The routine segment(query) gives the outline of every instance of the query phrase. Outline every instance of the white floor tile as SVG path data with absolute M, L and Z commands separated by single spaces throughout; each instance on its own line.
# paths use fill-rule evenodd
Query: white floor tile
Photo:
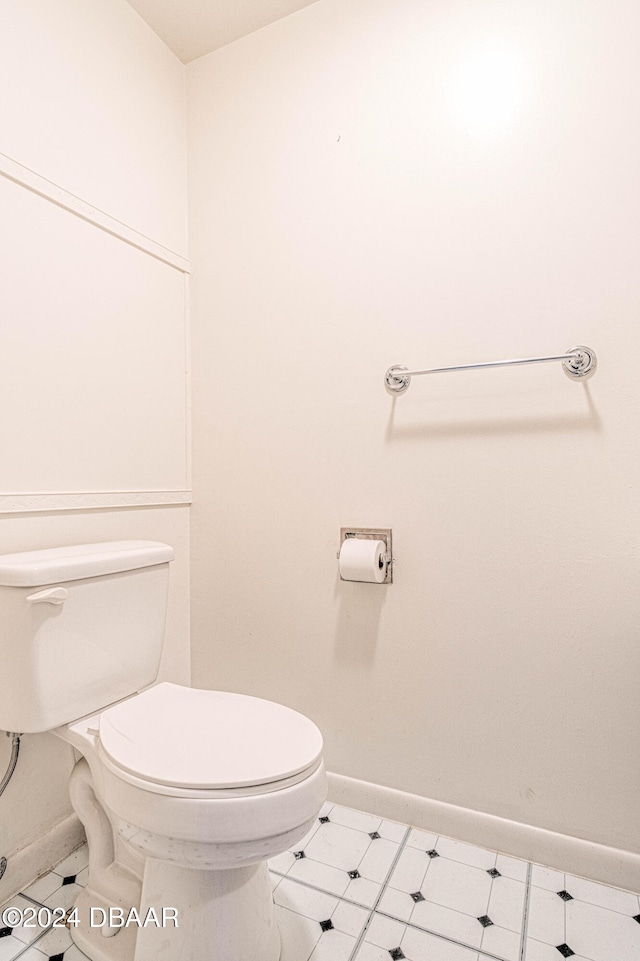
M 21 952 L 25 950 L 25 943 L 12 936 L 7 936 L 0 938 L 0 961 L 12 961 Z
M 348 873 L 343 870 L 330 866 L 307 857 L 294 862 L 287 874 L 290 878 L 309 884 L 336 895 L 343 895 L 348 887 L 350 879 Z
M 310 961 L 349 961 L 355 945 L 356 939 L 336 930 L 324 932 L 317 944 L 309 960 Z
M 359 811 L 335 805 L 331 811 L 330 822 L 367 833 L 378 831 L 381 837 L 398 843 L 402 841 L 408 829 L 408 825 L 384 819 Z
M 495 868 L 505 877 L 520 881 L 525 882 L 527 877 L 528 862 L 501 854 L 497 854 Z
M 356 955 L 355 961 L 387 961 L 391 958 L 405 958 L 409 961 L 479 961 L 479 956 L 477 952 L 392 920 L 376 915 L 366 932 L 364 939 Z
M 410 919 L 412 924 L 422 929 L 462 943 L 475 948 L 479 948 L 481 944 L 484 930 L 480 922 L 475 918 L 441 905 L 425 901 L 416 905 Z
M 88 848 L 86 843 L 85 843 L 56 866 L 53 871 L 62 877 L 75 876 L 88 866 Z
M 389 961 L 390 955 L 386 949 L 373 945 L 368 942 L 363 942 L 360 946 L 357 953 L 355 961 Z
M 532 886 L 529 895 L 527 934 L 529 938 L 554 945 L 565 943 L 565 919 L 564 902 L 555 892 Z
M 495 866 L 496 853 L 485 849 L 444 837 L 439 837 L 435 847 L 438 853 L 442 857 L 487 871 Z
M 406 892 L 397 890 L 388 886 L 383 893 L 378 904 L 377 910 L 384 914 L 405 922 L 410 920 L 415 904 Z
M 325 921 L 330 918 L 338 903 L 336 898 L 328 894 L 291 881 L 284 878 L 274 893 L 274 900 L 276 904 L 300 914 L 317 922 Z
M 574 876 L 565 875 L 564 890 L 568 891 L 576 900 L 588 903 L 612 910 L 628 916 L 634 916 L 640 912 L 640 899 L 638 895 Z
M 495 924 L 483 929 L 480 949 L 484 952 L 494 955 L 507 961 L 519 961 L 522 941 L 521 933 L 512 931 Z M 554 961 L 561 961 L 560 957 Z
M 368 917 L 366 910 L 284 878 L 275 893 L 276 913 L 281 934 L 282 946 L 281 961 L 348 961 Z
M 565 877 L 563 873 L 554 870 L 540 865 L 535 864 L 532 866 L 531 883 L 533 886 L 556 892 L 564 889 Z
M 389 950 L 400 944 L 401 939 L 404 935 L 407 926 L 399 922 L 376 914 L 372 919 L 364 938 L 365 941 L 372 944 Z
M 519 961 L 526 889 L 524 880 L 516 880 L 501 874 L 494 878 L 487 872 L 494 869 L 498 859 L 495 853 L 438 837 L 436 846 L 428 849 L 438 851 L 438 857 L 431 857 L 424 849 L 424 843 L 420 848 L 405 846 L 378 906 L 379 911 L 393 916 L 423 930 L 496 955 L 509 961 Z M 503 862 L 505 869 L 526 878 L 526 861 L 523 872 L 517 859 L 508 859 Z M 488 922 L 482 923 L 479 918 L 488 918 Z
M 413 847 L 405 847 L 401 854 L 390 878 L 389 885 L 395 889 L 409 893 L 420 891 L 432 861 L 424 850 Z
M 348 881 L 350 882 L 344 892 L 343 896 L 349 900 L 370 908 L 374 907 L 380 893 L 381 885 L 372 881 L 362 877 Z
M 398 843 L 379 838 L 372 842 L 357 866 L 358 871 L 362 877 L 381 885 L 386 880 L 398 850 Z
M 525 896 L 525 886 L 523 882 L 517 881 L 502 876 L 492 881 L 489 902 L 486 912 L 496 926 L 502 927 L 515 932 L 521 932 L 523 927 Z
M 49 872 L 24 889 L 23 894 L 32 899 L 41 903 L 61 886 L 61 880 L 59 876 L 53 872 Z
M 41 935 L 48 925 L 48 918 L 38 918 L 38 913 L 39 906 L 21 895 L 17 895 L 0 907 L 0 928 L 11 927 L 11 934 L 6 937 L 0 938 L 0 959 L 4 958 L 5 954 L 9 957 L 13 956 Z M 17 946 L 13 945 L 14 955 L 8 954 L 9 949 L 3 942 L 17 942 Z M 45 920 L 44 926 L 38 924 L 39 920 Z M 30 916 L 35 912 L 35 917 Z
M 355 810 L 336 805 L 331 810 L 330 822 L 334 823 L 366 833 L 378 831 L 382 821 L 379 817 Z
M 72 944 L 70 930 L 65 926 L 57 928 L 52 928 L 48 931 L 36 942 L 35 947 L 48 958 L 57 954 L 64 953 Z
M 558 951 L 556 947 L 536 940 L 532 938 L 527 938 L 526 944 L 525 957 L 526 961 L 562 961 L 562 956 Z
M 275 905 L 285 908 L 320 924 L 330 920 L 334 929 L 356 938 L 362 930 L 369 916 L 369 910 L 287 879 L 283 879 L 274 896 Z
M 20 961 L 48 961 L 49 955 L 39 952 L 36 947 L 30 947 L 20 957 Z M 0 959 L 4 960 L 4 956 L 0 953 Z
M 543 869 L 531 873 L 535 878 L 545 884 L 556 883 L 561 879 L 563 885 L 559 890 L 570 896 L 566 901 L 555 891 L 533 885 L 530 892 L 529 918 L 527 929 L 526 961 L 545 961 L 546 955 L 551 956 L 547 948 L 555 950 L 559 958 L 568 950 L 573 952 L 573 957 L 583 957 L 593 961 L 637 961 L 640 956 L 640 923 L 635 920 L 637 896 L 602 885 Z M 616 906 L 616 910 L 592 902 L 597 900 Z M 592 901 L 578 899 L 578 892 Z
M 418 848 L 424 851 L 433 849 L 438 839 L 437 835 L 428 833 L 414 828 L 412 828 L 407 839 L 407 846 Z
M 476 952 L 456 944 L 439 939 L 416 929 L 408 927 L 401 943 L 402 950 L 406 954 L 408 961 L 479 961 L 480 955 Z
M 321 824 L 306 843 L 270 861 L 269 866 L 273 870 L 295 880 L 343 897 L 368 907 L 373 907 L 400 848 L 400 842 L 380 836 L 372 838 L 371 834 L 379 834 L 378 828 L 395 837 L 404 838 L 408 829 L 390 822 L 335 805 L 330 814 L 356 827 L 331 821 Z
M 323 825 L 304 850 L 307 857 L 325 864 L 347 871 L 357 868 L 365 853 L 373 842 L 366 832 L 332 823 Z
M 369 914 L 367 910 L 344 901 L 340 900 L 332 914 L 331 919 L 336 929 L 355 938 L 359 936 L 368 918 Z
M 452 861 L 444 857 L 440 857 L 432 861 L 422 886 L 421 891 L 425 899 L 462 912 L 475 918 L 487 914 L 492 883 L 491 877 L 483 870 L 458 861 Z
M 66 910 L 71 909 L 82 890 L 82 886 L 76 883 L 63 885 L 46 898 L 44 903 L 52 909 L 59 908 Z
M 269 869 L 285 875 L 295 863 L 296 859 L 293 853 L 288 850 L 268 860 Z
M 403 841 L 409 830 L 407 825 L 396 822 L 385 820 L 383 820 L 378 830 L 382 838 L 399 843 Z
M 605 908 L 579 901 L 574 900 L 566 904 L 566 943 L 577 953 L 593 958 L 593 961 L 637 961 L 640 957 L 640 924 L 631 918 Z
M 531 885 L 556 893 L 562 891 L 566 891 L 578 900 L 614 910 L 627 915 L 637 914 L 640 910 L 640 897 L 636 894 L 558 871 L 538 865 L 532 865 Z

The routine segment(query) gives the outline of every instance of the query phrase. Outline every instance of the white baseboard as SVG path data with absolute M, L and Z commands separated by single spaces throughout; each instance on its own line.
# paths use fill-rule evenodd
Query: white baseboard
M 634 853 L 453 805 L 337 774 L 328 773 L 330 801 L 413 826 L 417 828 L 492 849 L 508 855 L 551 867 L 564 872 L 636 892 L 640 892 L 640 854 Z
M 72 813 L 62 821 L 57 823 L 46 833 L 8 857 L 8 865 L 4 876 L 0 882 L 0 904 L 2 904 L 34 882 L 37 878 L 48 871 L 85 841 L 84 829 L 76 816 Z

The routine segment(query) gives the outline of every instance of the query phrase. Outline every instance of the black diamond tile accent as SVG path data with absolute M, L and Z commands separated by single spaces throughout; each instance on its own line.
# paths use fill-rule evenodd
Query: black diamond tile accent
M 319 922 L 320 925 L 323 932 L 329 930 L 333 929 L 333 925 L 331 920 L 327 918 L 327 920 Z
M 0 929 L 0 938 L 7 937 L 11 935 L 13 928 L 11 927 L 3 927 L 1 928 Z
M 373 840 L 378 839 L 381 837 L 377 831 L 375 831 L 369 833 L 369 837 Z
M 48 961 L 64 961 L 64 953 L 60 953 L 49 957 Z
M 497 869 L 493 868 L 487 870 L 487 873 L 493 878 L 501 877 L 501 874 Z
M 416 891 L 418 892 L 411 893 L 410 896 L 411 897 L 413 901 L 417 903 L 425 900 L 423 895 L 422 895 L 420 891 Z
M 633 916 L 633 920 L 634 920 L 639 923 L 640 923 L 640 914 Z
M 75 883 L 76 879 L 76 875 L 71 875 L 73 876 L 68 876 L 64 877 L 62 882 L 63 886 Z
M 325 824 L 323 823 L 328 823 L 330 820 L 328 816 L 320 816 L 319 819 L 320 823 Z
M 301 850 L 299 851 L 294 852 L 294 858 L 298 860 L 302 859 L 306 857 L 305 852 Z
M 486 915 L 482 916 L 477 918 L 477 920 L 483 925 L 481 926 L 486 927 L 494 925 L 490 918 Z
M 556 946 L 557 950 L 561 953 L 563 957 L 567 957 L 573 956 L 575 953 L 566 943 Z
M 434 849 L 432 849 L 426 852 L 429 857 L 433 859 L 434 858 L 439 857 L 439 856 L 438 852 Z
M 393 961 L 401 961 L 406 958 L 400 947 L 392 949 L 388 951 Z
M 361 877 L 357 869 L 348 872 L 349 877 L 352 879 L 356 879 Z
M 573 898 L 569 893 L 568 891 L 564 890 L 556 892 L 559 897 L 564 901 L 568 901 L 573 899 Z

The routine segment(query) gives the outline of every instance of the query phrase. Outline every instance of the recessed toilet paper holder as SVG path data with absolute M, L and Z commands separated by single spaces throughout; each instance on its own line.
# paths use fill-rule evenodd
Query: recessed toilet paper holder
M 366 528 L 344 527 L 340 529 L 340 548 L 345 540 L 352 538 L 360 538 L 372 540 L 379 540 L 385 543 L 386 549 L 383 555 L 386 567 L 384 580 L 380 582 L 385 584 L 392 583 L 393 579 L 392 529 Z M 340 550 L 337 553 L 337 558 L 340 559 Z

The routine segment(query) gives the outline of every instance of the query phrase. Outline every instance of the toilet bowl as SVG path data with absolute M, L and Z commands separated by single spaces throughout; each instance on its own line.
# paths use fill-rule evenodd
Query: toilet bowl
M 258 698 L 224 692 L 196 690 L 164 682 L 100 712 L 52 731 L 84 754 L 75 777 L 82 787 L 70 790 L 75 810 L 86 827 L 90 851 L 89 881 L 78 902 L 79 925 L 71 930 L 73 940 L 95 961 L 131 958 L 140 961 L 207 958 L 240 961 L 278 961 L 280 949 L 266 861 L 296 843 L 310 828 L 327 794 L 320 732 L 310 720 L 289 708 Z M 114 856 L 91 863 L 91 852 L 115 846 L 112 833 L 129 855 L 128 864 L 114 865 Z M 121 926 L 134 908 L 141 923 L 151 913 L 150 924 Z M 87 809 L 99 804 L 108 817 L 94 820 Z
M 25 733 L 49 730 L 81 753 L 70 780 L 70 800 L 87 833 L 90 874 L 69 923 L 72 938 L 92 961 L 278 961 L 281 951 L 266 860 L 295 844 L 307 833 L 327 796 L 321 733 L 312 721 L 284 705 L 240 694 L 189 688 L 166 682 L 154 683 L 161 648 L 157 634 L 164 624 L 168 561 L 174 555 L 170 547 L 152 542 L 118 542 L 0 556 L 0 655 L 11 638 L 13 677 L 7 679 L 8 695 L 0 709 L 0 726 Z M 74 665 L 73 672 L 55 670 L 60 660 Z

